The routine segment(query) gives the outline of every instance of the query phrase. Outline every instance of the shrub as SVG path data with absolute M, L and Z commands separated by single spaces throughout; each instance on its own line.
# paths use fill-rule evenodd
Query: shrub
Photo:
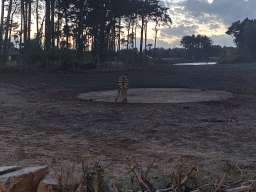
M 253 61 L 253 58 L 251 54 L 250 50 L 244 49 L 240 52 L 238 49 L 239 48 L 229 47 L 224 47 L 222 50 L 222 54 L 221 56 L 220 63 L 234 63 L 245 62 L 249 62 Z
M 21 49 L 18 57 L 18 61 L 22 62 L 23 66 L 31 67 L 32 66 L 36 66 L 36 64 L 37 62 L 42 60 L 44 54 L 43 52 L 42 45 L 35 39 L 36 40 L 31 40 L 30 43 L 25 49 Z
M 151 64 L 152 59 L 148 56 L 144 54 L 143 53 L 142 57 L 140 61 L 140 53 L 136 50 L 138 49 L 133 49 L 127 50 L 123 49 L 125 50 L 121 50 L 118 57 L 117 56 L 116 61 L 120 61 L 126 64 L 126 66 L 138 67 L 143 66 L 147 66 Z

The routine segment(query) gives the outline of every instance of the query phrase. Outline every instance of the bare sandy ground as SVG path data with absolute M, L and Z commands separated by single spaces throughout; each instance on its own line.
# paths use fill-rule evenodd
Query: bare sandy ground
M 157 159 L 152 171 L 156 173 L 159 169 L 171 173 L 176 162 L 181 160 L 191 164 L 198 162 L 200 172 L 221 177 L 237 165 L 245 170 L 255 170 L 256 131 L 255 127 L 256 123 L 255 73 L 256 69 L 255 64 L 236 64 L 238 65 L 200 66 L 176 66 L 152 68 L 119 72 L 91 72 L 79 74 L 39 74 L 35 75 L 1 74 L 0 79 L 0 165 L 21 165 L 25 166 L 51 164 L 52 161 L 74 163 L 78 170 L 81 165 L 81 156 L 88 155 L 93 159 L 100 158 L 103 166 L 113 177 L 122 178 L 128 177 L 126 155 L 130 154 L 134 156 L 136 160 L 144 166 L 151 162 L 157 153 Z M 106 90 L 116 90 L 118 76 L 123 73 L 127 74 L 130 80 L 132 89 L 150 88 L 151 92 L 157 88 L 166 88 L 170 90 L 180 90 L 187 89 L 206 94 L 218 91 L 224 91 L 230 97 L 205 101 L 162 103 L 132 103 L 124 104 L 117 102 L 88 101 L 77 97 L 82 93 Z M 189 96 L 184 93 L 180 98 Z M 128 103 L 133 98 L 128 99 Z

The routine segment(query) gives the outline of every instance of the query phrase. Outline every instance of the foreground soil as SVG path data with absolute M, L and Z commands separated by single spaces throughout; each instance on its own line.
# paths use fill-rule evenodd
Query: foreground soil
M 255 92 L 256 64 L 232 64 L 228 65 L 200 66 L 176 66 L 154 67 L 137 70 L 100 72 L 90 71 L 78 74 L 67 73 L 26 75 L 18 74 L 1 74 L 0 81 L 0 166 L 11 165 L 21 165 L 26 166 L 50 164 L 55 161 L 60 162 L 72 162 L 79 168 L 82 156 L 87 155 L 93 159 L 100 159 L 102 166 L 114 177 L 122 178 L 128 175 L 126 155 L 132 155 L 143 166 L 147 166 L 157 154 L 157 158 L 152 171 L 163 170 L 172 171 L 174 163 L 181 160 L 189 164 L 198 163 L 200 171 L 220 176 L 236 165 L 244 169 L 255 170 L 256 132 L 255 126 L 256 122 L 256 99 Z M 87 101 L 77 98 L 78 94 L 91 91 L 107 90 L 116 89 L 117 78 L 123 73 L 129 76 L 132 88 L 190 88 L 227 91 L 233 93 L 234 97 L 225 100 L 193 103 L 145 104 L 138 104 L 106 103 Z

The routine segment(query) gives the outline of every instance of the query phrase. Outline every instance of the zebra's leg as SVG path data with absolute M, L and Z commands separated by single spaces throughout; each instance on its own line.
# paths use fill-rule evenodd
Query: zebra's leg
M 122 92 L 123 102 L 121 103 L 124 103 L 125 99 L 125 89 L 123 89 Z
M 117 102 L 120 92 L 120 88 L 119 87 L 118 92 L 115 102 Z
M 123 103 L 126 102 L 127 104 L 127 94 L 126 96 L 127 89 L 124 89 L 123 99 L 124 97 Z

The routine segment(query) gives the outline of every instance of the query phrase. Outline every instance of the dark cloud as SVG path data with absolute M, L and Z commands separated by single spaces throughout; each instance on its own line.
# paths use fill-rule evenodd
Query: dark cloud
M 161 47 L 166 48 L 166 49 L 171 48 L 173 43 L 171 44 L 169 44 L 169 43 L 162 40 L 157 40 L 157 45 L 156 43 L 157 47 Z M 154 44 L 153 45 L 154 47 Z
M 208 22 L 212 23 L 217 21 L 229 26 L 234 22 L 238 20 L 242 20 L 246 18 L 246 17 L 251 18 L 255 17 L 256 15 L 255 10 L 256 12 L 256 1 L 254 0 L 247 0 L 249 1 L 241 0 L 215 0 L 211 3 L 207 3 L 209 2 L 205 0 L 186 0 L 176 4 L 178 5 L 178 6 L 183 8 L 183 11 L 186 17 L 188 17 L 192 18 L 197 22 L 200 24 L 204 24 Z
M 211 30 L 218 29 L 220 28 L 219 24 L 210 24 L 210 28 Z
M 235 43 L 234 45 L 233 40 L 231 36 L 224 34 L 222 35 L 214 35 L 210 37 L 213 41 L 213 43 L 214 45 L 229 46 L 235 47 Z
M 190 26 L 179 25 L 178 27 L 169 28 L 165 28 L 161 30 L 161 36 L 164 37 L 168 37 L 170 38 L 174 36 L 180 37 L 180 38 L 186 35 L 190 35 L 195 34 L 197 29 L 198 29 L 198 26 L 194 25 Z

